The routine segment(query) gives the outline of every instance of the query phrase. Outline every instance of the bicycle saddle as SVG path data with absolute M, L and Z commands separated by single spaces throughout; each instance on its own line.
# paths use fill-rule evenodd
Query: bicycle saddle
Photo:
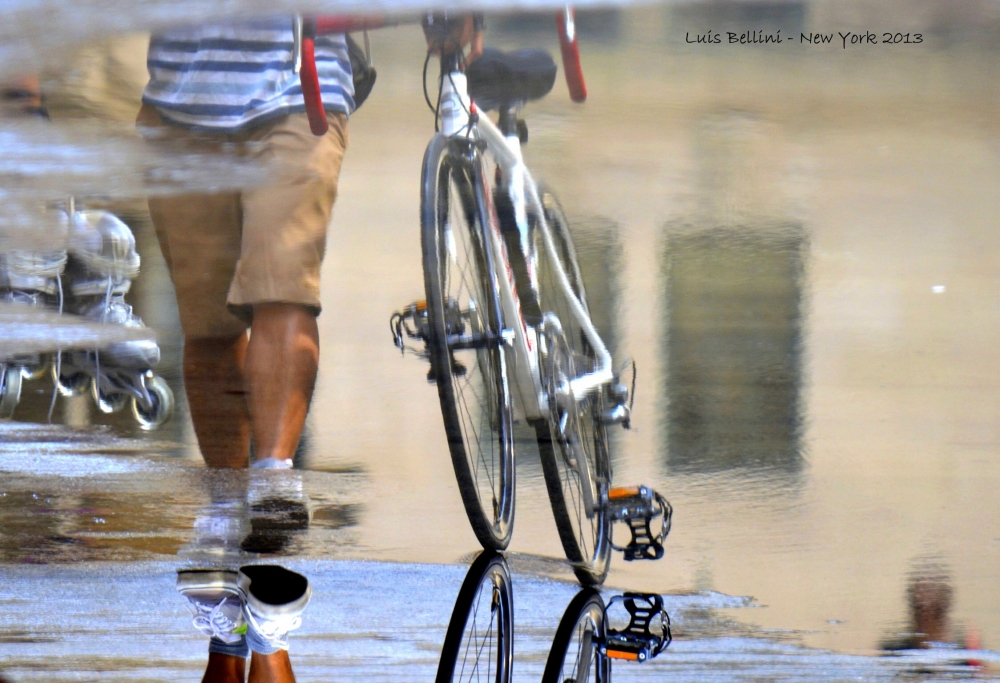
M 507 52 L 492 48 L 485 48 L 481 56 L 466 69 L 469 92 L 479 108 L 487 111 L 501 106 L 540 99 L 550 92 L 555 82 L 557 67 L 551 55 L 543 49 L 523 49 Z

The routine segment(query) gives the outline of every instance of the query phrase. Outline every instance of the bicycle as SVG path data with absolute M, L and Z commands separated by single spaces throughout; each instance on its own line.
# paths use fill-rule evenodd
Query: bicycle
M 511 679 L 513 642 L 513 599 L 509 569 L 503 557 L 490 551 L 483 551 L 473 562 L 459 591 L 443 644 L 435 683 L 461 683 L 465 681 L 494 681 L 498 683 L 508 683 Z
M 547 490 L 564 552 L 583 584 L 602 584 L 610 565 L 612 521 L 621 520 L 633 527 L 632 551 L 625 559 L 655 559 L 662 556 L 662 542 L 669 530 L 672 510 L 663 497 L 648 489 L 613 489 L 607 429 L 612 425 L 629 426 L 632 392 L 626 387 L 589 315 L 584 284 L 567 219 L 553 192 L 538 186 L 521 158 L 528 125 L 517 116 L 522 105 L 550 93 L 556 77 L 556 63 L 545 50 L 522 50 L 508 53 L 487 49 L 469 65 L 460 46 L 447 51 L 440 40 L 439 98 L 432 102 L 425 85 L 431 50 L 424 65 L 425 99 L 434 112 L 436 132 L 425 151 L 421 179 L 421 237 L 426 298 L 394 313 L 390 320 L 394 343 L 402 350 L 410 349 L 431 363 L 427 378 L 437 386 L 447 439 L 463 503 L 474 532 L 483 547 L 500 551 L 508 546 L 513 530 L 515 478 L 513 431 L 515 421 L 524 420 L 534 428 Z M 561 50 L 571 98 L 582 102 L 586 96 L 571 8 L 557 15 Z M 326 130 L 308 43 L 303 49 L 302 84 L 315 134 Z M 304 41 L 329 27 L 345 30 L 385 25 L 373 19 L 329 20 L 305 22 Z M 450 36 L 465 18 L 430 13 L 422 20 L 427 35 Z M 658 516 L 663 523 L 655 535 L 649 524 Z M 424 348 L 408 348 L 406 339 L 421 341 Z M 497 125 L 484 112 L 494 109 L 499 112 Z
M 610 563 L 613 490 L 607 429 L 612 424 L 629 425 L 630 393 L 612 366 L 611 356 L 589 317 L 584 283 L 566 217 L 554 193 L 537 185 L 523 161 L 522 146 L 527 140 L 527 124 L 517 116 L 522 104 L 545 96 L 555 83 L 556 65 L 542 49 L 512 52 L 488 51 L 463 70 L 461 53 L 441 54 L 440 96 L 434 110 L 440 128 L 428 146 L 423 162 L 421 216 L 426 305 L 414 304 L 392 320 L 394 339 L 401 348 L 405 337 L 422 340 L 431 366 L 429 378 L 437 384 L 448 441 L 465 508 L 478 539 L 486 547 L 505 549 L 511 536 L 514 507 L 513 423 L 524 418 L 535 430 L 546 486 L 564 552 L 583 584 L 601 584 Z M 574 100 L 587 97 L 569 14 L 560 22 L 563 51 Z M 499 112 L 497 125 L 481 112 L 494 109 Z M 657 508 L 663 519 L 669 518 L 669 503 Z M 647 512 L 649 507 L 632 506 L 631 511 Z
M 558 626 L 542 677 L 542 683 L 609 683 L 611 679 L 612 661 L 620 660 L 642 663 L 652 660 L 664 651 L 672 641 L 669 615 L 663 607 L 662 597 L 656 594 L 626 593 L 613 596 L 606 605 L 598 592 L 590 588 L 584 588 L 571 600 Z M 609 612 L 622 608 L 628 616 L 628 623 L 619 629 L 610 625 Z

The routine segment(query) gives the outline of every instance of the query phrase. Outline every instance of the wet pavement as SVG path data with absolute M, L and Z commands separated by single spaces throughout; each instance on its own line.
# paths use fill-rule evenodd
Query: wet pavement
M 613 434 L 615 483 L 646 483 L 667 495 L 676 510 L 665 559 L 651 563 L 613 561 L 604 597 L 631 590 L 664 594 L 675 640 L 665 654 L 646 664 L 615 662 L 614 677 L 630 680 L 929 680 L 995 676 L 1000 638 L 1000 513 L 992 501 L 1000 475 L 997 460 L 998 201 L 996 19 L 991 3 L 960 13 L 932 2 L 921 12 L 819 3 L 698 3 L 611 10 L 582 27 L 590 100 L 571 105 L 561 82 L 546 100 L 528 106 L 527 162 L 559 194 L 573 226 L 595 319 L 617 359 L 635 358 L 639 375 L 632 431 Z M 421 94 L 422 35 L 411 26 L 371 34 L 379 81 L 371 100 L 354 116 L 324 268 L 320 377 L 292 483 L 296 509 L 271 509 L 258 500 L 248 543 L 233 556 L 279 561 L 309 577 L 315 596 L 291 643 L 299 680 L 432 680 L 459 587 L 478 548 L 456 487 L 434 386 L 426 382 L 426 364 L 393 348 L 386 323 L 391 312 L 424 295 L 417 220 L 419 164 L 433 125 Z M 57 399 L 50 426 L 51 381 L 28 382 L 14 422 L 0 422 L 0 676 L 21 680 L 197 680 L 206 650 L 173 586 L 176 570 L 198 558 L 199 522 L 221 503 L 254 498 L 261 474 L 209 471 L 198 453 L 181 387 L 179 331 L 169 280 L 147 221 L 134 203 L 127 210 L 144 262 L 130 300 L 157 334 L 165 357 L 158 369 L 179 396 L 177 416 L 157 432 L 142 432 L 127 412 L 103 416 L 88 397 Z M 538 680 L 561 615 L 577 591 L 553 523 L 532 432 L 518 428 L 517 521 L 508 559 L 513 578 L 515 680 Z M 60 150 L 78 142 L 98 165 L 110 139 L 119 153 L 104 171 L 41 174 L 13 198 L 30 202 L 70 185 L 118 202 L 157 181 L 128 175 L 152 163 L 113 125 L 99 135 L 54 114 L 62 145 L 45 148 L 37 128 L 0 127 L 16 150 Z M 898 26 L 928 34 L 925 47 L 883 46 L 854 50 L 685 45 L 684 32 L 753 24 L 799 31 Z M 496 17 L 488 35 L 503 46 L 556 43 L 531 22 Z M 183 156 L 159 178 L 196 184 L 221 175 Z M 54 337 L 1 319 L 6 345 L 22 333 L 41 350 Z M 259 169 L 243 166 L 224 181 L 256 182 Z M 65 327 L 64 334 L 100 334 L 98 329 Z M 18 226 L 10 243 L 37 235 Z M 147 26 L 129 15 L 121 28 Z

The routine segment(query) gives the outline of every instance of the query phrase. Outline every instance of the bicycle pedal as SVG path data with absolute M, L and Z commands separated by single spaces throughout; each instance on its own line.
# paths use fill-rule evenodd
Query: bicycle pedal
M 611 598 L 606 609 L 611 617 L 615 607 L 619 605 L 629 614 L 629 624 L 621 629 L 608 628 L 605 641 L 602 647 L 602 653 L 612 659 L 643 662 L 653 659 L 665 650 L 672 641 L 669 615 L 663 607 L 662 597 L 656 594 L 634 593 L 625 593 Z M 658 622 L 659 633 L 654 633 L 650 626 Z
M 390 316 L 390 327 L 393 337 L 394 345 L 402 351 L 406 351 L 405 342 L 406 338 L 419 340 L 426 343 L 429 338 L 429 330 L 426 301 L 417 301 L 404 307 Z
M 646 486 L 612 488 L 608 491 L 607 500 L 610 521 L 615 522 L 624 522 L 628 527 L 632 538 L 626 546 L 618 546 L 612 543 L 614 549 L 622 552 L 626 561 L 662 559 L 664 552 L 663 543 L 670 531 L 672 520 L 672 506 L 663 496 Z M 658 517 L 660 521 L 659 529 L 654 533 L 653 524 Z

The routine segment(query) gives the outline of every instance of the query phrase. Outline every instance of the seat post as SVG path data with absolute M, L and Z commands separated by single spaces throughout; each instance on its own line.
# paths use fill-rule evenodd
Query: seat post
M 505 137 L 517 137 L 516 108 L 512 105 L 508 104 L 504 104 L 499 107 L 499 113 L 498 128 Z

